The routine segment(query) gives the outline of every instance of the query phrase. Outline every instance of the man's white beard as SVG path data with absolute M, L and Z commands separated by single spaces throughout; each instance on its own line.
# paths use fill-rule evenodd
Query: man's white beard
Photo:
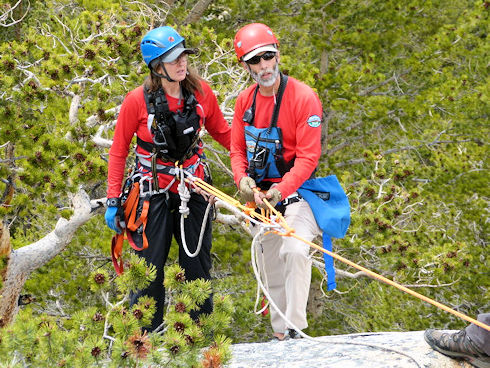
M 276 81 L 279 75 L 279 69 L 277 61 L 273 69 L 268 69 L 261 71 L 257 73 L 253 72 L 250 68 L 250 72 L 253 79 L 260 85 L 265 87 L 269 87 L 273 85 Z M 266 80 L 262 79 L 262 76 L 267 73 L 272 73 L 272 77 L 271 78 Z

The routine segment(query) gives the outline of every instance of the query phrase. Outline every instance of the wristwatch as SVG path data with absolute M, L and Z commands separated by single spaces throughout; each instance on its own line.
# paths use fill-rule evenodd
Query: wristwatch
M 119 207 L 121 203 L 121 201 L 119 197 L 114 197 L 112 198 L 107 198 L 107 202 L 106 203 L 108 207 Z

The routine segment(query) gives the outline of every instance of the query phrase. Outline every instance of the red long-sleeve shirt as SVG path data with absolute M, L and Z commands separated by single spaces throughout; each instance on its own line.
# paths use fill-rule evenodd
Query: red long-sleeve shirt
M 109 153 L 107 198 L 111 198 L 120 196 L 129 148 L 134 135 L 147 142 L 153 142 L 152 137 L 147 125 L 148 114 L 144 98 L 143 85 L 129 92 L 123 101 L 116 125 L 112 144 Z M 198 90 L 194 91 L 195 96 L 202 109 L 198 106 L 196 110 L 201 119 L 201 123 L 215 140 L 228 150 L 230 149 L 230 142 L 231 130 L 220 109 L 215 95 L 209 85 L 201 80 L 203 95 Z M 176 111 L 182 108 L 184 101 L 178 99 L 166 94 L 170 111 Z M 158 174 L 159 187 L 164 189 L 174 177 L 165 174 Z M 183 166 L 188 167 L 197 162 L 199 156 L 195 155 L 184 162 Z M 199 165 L 194 175 L 200 178 L 204 178 L 203 165 Z M 148 152 L 138 146 L 137 153 L 148 154 Z M 157 164 L 174 166 L 172 163 L 164 163 L 158 159 Z M 169 190 L 176 192 L 177 182 Z
M 317 166 L 321 153 L 321 127 L 320 120 L 322 116 L 322 108 L 320 100 L 314 91 L 307 85 L 289 76 L 282 100 L 277 125 L 282 130 L 283 138 L 283 155 L 286 163 L 295 157 L 294 166 L 282 178 L 276 187 L 281 193 L 283 199 L 297 190 L 311 175 Z M 247 124 L 242 120 L 244 112 L 251 106 L 256 85 L 252 85 L 238 96 L 235 107 L 235 112 L 232 124 L 231 143 L 231 163 L 235 181 L 238 187 L 241 178 L 247 176 L 246 171 L 248 165 L 244 132 L 244 128 Z M 269 127 L 275 103 L 275 96 L 262 96 L 259 90 L 256 97 L 256 104 L 254 126 L 258 128 L 265 128 Z

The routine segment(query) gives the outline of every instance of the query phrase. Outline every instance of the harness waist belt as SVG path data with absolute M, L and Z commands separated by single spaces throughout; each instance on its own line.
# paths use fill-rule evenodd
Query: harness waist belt
M 157 164 L 156 169 L 158 173 L 162 173 L 168 175 L 174 176 L 177 174 L 178 170 L 173 166 L 169 166 L 165 165 Z M 138 160 L 141 165 L 146 169 L 150 170 L 151 168 L 151 161 L 141 157 L 139 157 Z
M 170 162 L 174 163 L 178 161 L 184 162 L 186 160 L 190 158 L 195 154 L 197 154 L 198 148 L 196 145 L 197 144 L 199 140 L 199 136 L 197 136 L 192 144 L 195 147 L 191 147 L 191 148 L 181 159 L 177 159 L 169 156 L 165 154 L 158 154 L 158 156 L 162 161 L 166 162 Z M 137 145 L 149 152 L 153 152 L 154 146 L 154 144 L 149 142 L 144 141 L 138 137 L 137 138 Z
M 290 204 L 298 202 L 303 199 L 301 195 L 297 194 L 294 194 L 284 199 L 282 202 L 283 205 L 286 206 Z

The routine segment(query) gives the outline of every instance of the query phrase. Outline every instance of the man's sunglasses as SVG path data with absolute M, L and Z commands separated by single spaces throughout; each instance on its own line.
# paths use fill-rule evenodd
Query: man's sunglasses
M 259 63 L 260 63 L 261 58 L 265 60 L 269 60 L 273 59 L 276 55 L 276 52 L 272 51 L 268 51 L 261 55 L 256 55 L 245 62 L 248 64 L 255 65 Z

